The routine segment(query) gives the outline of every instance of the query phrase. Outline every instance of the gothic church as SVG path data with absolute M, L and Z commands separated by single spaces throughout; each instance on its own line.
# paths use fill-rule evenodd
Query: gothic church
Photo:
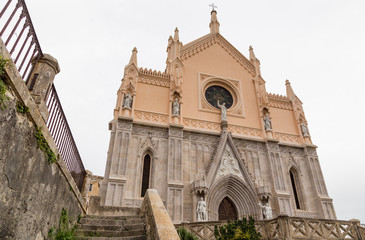
M 285 81 L 286 89 L 286 96 L 268 93 L 265 87 L 265 82 L 260 72 L 260 63 L 250 46 L 249 51 L 250 55 L 247 59 L 219 33 L 220 24 L 217 19 L 217 13 L 214 9 L 211 13 L 210 33 L 186 44 L 180 42 L 178 29 L 168 38 L 166 68 L 165 72 L 160 72 L 139 68 L 137 62 L 137 49 L 133 49 L 129 64 L 125 68 L 121 85 L 117 93 L 117 100 L 113 119 L 108 126 L 111 133 L 104 180 L 101 186 L 101 204 L 107 206 L 140 207 L 144 195 L 147 189 L 152 188 L 158 191 L 173 222 L 197 221 L 197 207 L 200 200 L 205 202 L 208 221 L 243 218 L 250 215 L 258 219 L 275 217 L 282 213 L 291 216 L 336 219 L 332 200 L 328 195 L 316 151 L 316 147 L 312 142 L 301 101 L 295 94 L 289 81 Z M 263 214 L 265 207 L 271 209 L 271 215 Z

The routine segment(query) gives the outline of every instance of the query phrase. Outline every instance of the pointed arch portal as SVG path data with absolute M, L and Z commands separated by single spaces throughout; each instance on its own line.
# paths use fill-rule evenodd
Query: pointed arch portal
M 223 209 L 230 209 L 231 213 L 228 215 L 239 219 L 250 216 L 254 217 L 255 219 L 261 217 L 260 209 L 256 201 L 256 195 L 253 188 L 252 190 L 241 178 L 233 175 L 228 175 L 221 178 L 212 185 L 207 196 L 207 207 L 210 212 L 208 218 L 210 221 L 221 220 L 224 216 L 220 214 L 220 210 L 223 211 Z
M 218 219 L 219 221 L 224 220 L 237 220 L 237 211 L 235 206 L 233 202 L 227 197 L 225 197 L 222 201 L 219 206 L 218 212 L 219 216 Z

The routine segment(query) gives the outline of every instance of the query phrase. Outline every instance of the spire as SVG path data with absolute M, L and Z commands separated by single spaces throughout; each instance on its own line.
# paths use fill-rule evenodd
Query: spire
M 286 80 L 285 82 L 286 88 L 286 94 L 289 99 L 292 100 L 294 99 L 296 95 L 295 94 L 293 90 L 289 81 L 290 80 Z
M 261 75 L 260 64 L 259 58 L 258 60 L 256 57 L 252 46 L 249 47 L 250 59 L 251 63 L 255 66 L 256 71 L 256 75 Z
M 138 52 L 136 47 L 134 47 L 133 51 L 132 49 L 132 53 L 129 63 L 129 65 L 133 63 L 137 68 L 137 54 Z
M 174 39 L 172 40 L 176 41 L 179 41 L 179 31 L 177 27 L 175 29 L 174 35 Z
M 219 27 L 220 25 L 217 19 L 217 13 L 214 9 L 213 7 L 213 10 L 211 12 L 211 21 L 209 25 L 210 29 L 210 33 L 219 33 Z
M 253 47 L 250 45 L 249 49 L 250 57 L 251 62 L 252 60 L 256 60 L 256 57 L 253 50 Z

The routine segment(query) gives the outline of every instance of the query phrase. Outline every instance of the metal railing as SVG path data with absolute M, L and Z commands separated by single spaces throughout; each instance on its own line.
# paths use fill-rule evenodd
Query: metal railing
M 47 126 L 65 163 L 67 167 L 74 179 L 80 191 L 81 191 L 84 179 L 85 174 L 85 170 L 79 153 L 71 131 L 69 126 L 56 90 L 53 84 L 52 86 L 46 102 L 47 107 L 50 114 L 47 122 Z
M 32 62 L 36 63 L 43 54 L 36 34 L 28 11 L 24 0 L 20 0 L 16 1 L 8 0 L 3 7 L 0 13 L 0 26 L 2 26 L 0 33 L 0 36 L 3 40 L 9 52 L 16 67 L 24 80 L 27 81 L 34 65 Z
M 37 37 L 27 8 L 24 0 L 9 0 L 0 2 L 0 37 L 3 39 L 6 46 L 16 67 L 24 81 L 28 82 L 31 74 L 36 63 L 43 55 L 39 42 Z M 55 142 L 59 152 L 63 159 L 68 169 L 75 181 L 80 191 L 82 190 L 84 176 L 86 172 L 65 115 L 53 83 L 49 90 L 47 99 L 45 99 L 48 110 L 50 114 L 47 122 L 47 126 Z

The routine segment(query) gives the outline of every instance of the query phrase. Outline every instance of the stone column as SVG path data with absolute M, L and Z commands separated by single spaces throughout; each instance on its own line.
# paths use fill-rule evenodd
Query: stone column
M 35 64 L 33 71 L 30 75 L 30 77 L 27 83 L 28 88 L 32 95 L 35 101 L 38 104 L 39 110 L 46 124 L 49 114 L 46 104 L 46 101 L 49 94 L 56 74 L 60 73 L 60 68 L 57 59 L 48 54 L 44 54 L 44 56 L 39 59 Z

